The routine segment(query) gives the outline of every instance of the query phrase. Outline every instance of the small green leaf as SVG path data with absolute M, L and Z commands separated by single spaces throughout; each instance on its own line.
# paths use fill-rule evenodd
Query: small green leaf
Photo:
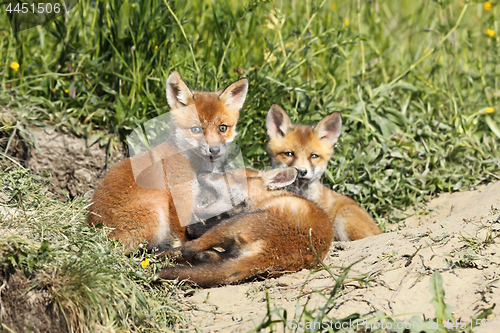
M 485 121 L 488 126 L 493 133 L 500 139 L 500 129 L 490 116 L 486 116 Z
M 125 30 L 130 27 L 129 26 L 130 6 L 129 2 L 130 1 L 126 0 L 122 2 L 119 12 L 119 24 L 118 37 L 120 38 L 124 38 L 126 37 Z
M 91 147 L 93 145 L 103 136 L 103 132 L 101 131 L 100 131 L 96 133 L 90 136 L 90 137 L 87 141 L 87 147 Z
M 48 250 L 49 246 L 49 242 L 47 240 L 43 240 L 41 246 L 39 250 L 40 253 L 42 253 Z
M 452 320 L 451 307 L 445 304 L 444 299 L 445 294 L 444 289 L 442 283 L 443 282 L 442 277 L 438 271 L 436 270 L 433 274 L 431 278 L 430 283 L 429 290 L 433 296 L 431 300 L 431 304 L 435 307 L 436 318 L 439 320 L 440 324 L 446 320 Z
M 413 85 L 409 83 L 403 82 L 399 82 L 392 85 L 382 85 L 374 90 L 374 92 L 373 96 L 382 95 L 387 92 L 394 89 L 399 88 L 405 90 L 409 90 L 415 92 L 419 90 Z

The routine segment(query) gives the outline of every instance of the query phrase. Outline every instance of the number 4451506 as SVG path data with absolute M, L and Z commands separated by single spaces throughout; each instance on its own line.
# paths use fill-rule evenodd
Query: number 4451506
M 469 326 L 472 330 L 473 327 L 480 329 L 495 329 L 495 330 L 499 328 L 499 324 L 497 319 L 494 319 L 490 321 L 489 319 L 476 319 L 475 324 L 472 319 L 470 321 L 466 322 L 461 320 L 459 321 L 455 321 L 451 322 L 450 320 L 447 320 L 443 322 L 443 326 L 449 329 L 454 328 L 465 329 Z
M 53 4 L 51 3 L 38 3 L 36 7 L 33 3 L 30 5 L 26 3 L 21 3 L 23 4 L 18 3 L 13 9 L 10 2 L 6 9 L 7 12 L 12 13 L 23 13 L 25 14 L 30 13 L 39 14 L 48 13 L 46 14 L 55 13 L 60 13 L 61 9 L 61 5 L 58 3 Z

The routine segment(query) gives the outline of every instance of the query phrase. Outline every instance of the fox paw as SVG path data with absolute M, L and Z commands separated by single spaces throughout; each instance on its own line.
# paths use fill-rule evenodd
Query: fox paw
M 201 237 L 210 227 L 201 222 L 200 222 L 192 224 L 188 224 L 186 227 L 186 233 L 190 240 L 191 239 L 195 239 Z
M 213 250 L 209 250 L 197 253 L 194 257 L 194 259 L 201 262 L 218 261 L 223 260 L 223 257 L 222 257 L 220 252 L 217 251 L 212 249 Z

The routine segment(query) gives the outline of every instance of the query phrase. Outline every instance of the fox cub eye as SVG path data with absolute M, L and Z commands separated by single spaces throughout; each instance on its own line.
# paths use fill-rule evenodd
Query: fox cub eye
M 292 152 L 284 152 L 284 155 L 288 157 L 294 157 L 294 153 Z
M 195 127 L 191 127 L 190 129 L 193 134 L 200 134 L 202 132 L 202 128 L 198 126 L 193 126 Z
M 219 127 L 219 131 L 223 133 L 227 131 L 227 126 L 225 125 L 220 125 Z
M 311 154 L 310 158 L 316 159 L 314 158 L 319 158 L 319 155 L 315 154 Z

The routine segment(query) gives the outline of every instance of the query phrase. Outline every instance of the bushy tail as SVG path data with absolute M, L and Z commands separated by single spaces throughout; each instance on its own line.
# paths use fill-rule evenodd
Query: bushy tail
M 160 279 L 169 280 L 173 280 L 178 279 L 179 281 L 186 280 L 194 283 L 202 287 L 210 287 L 240 282 L 265 272 L 266 269 L 259 268 L 259 263 L 253 258 L 240 258 L 228 259 L 220 261 L 205 262 L 191 266 L 185 265 L 179 265 L 175 267 L 167 267 L 158 272 L 155 277 L 156 281 Z

